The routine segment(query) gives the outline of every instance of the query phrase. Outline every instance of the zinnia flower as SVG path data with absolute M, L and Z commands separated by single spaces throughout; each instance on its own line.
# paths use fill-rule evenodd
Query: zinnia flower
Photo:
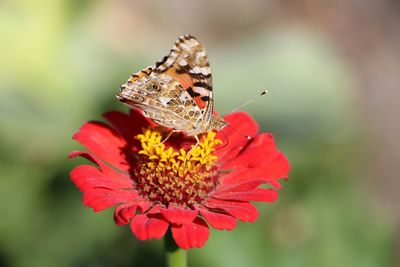
M 75 151 L 70 154 L 70 158 L 81 156 L 91 161 L 95 165 L 80 165 L 71 171 L 71 179 L 83 194 L 83 203 L 97 212 L 115 206 L 114 219 L 118 226 L 129 224 L 133 233 L 139 240 L 158 239 L 164 236 L 169 229 L 177 245 L 184 249 L 203 246 L 209 237 L 209 226 L 219 230 L 231 230 L 235 228 L 238 220 L 245 222 L 254 222 L 258 216 L 257 208 L 250 201 L 272 202 L 277 199 L 277 190 L 281 187 L 277 179 L 288 177 L 289 165 L 284 155 L 278 151 L 270 133 L 258 133 L 258 125 L 247 113 L 234 113 L 223 118 L 231 125 L 218 132 L 209 132 L 202 135 L 200 144 L 187 155 L 187 153 L 195 143 L 194 139 L 183 134 L 174 134 L 164 143 L 160 143 L 168 134 L 167 129 L 159 127 L 147 119 L 138 110 L 131 110 L 130 114 L 113 111 L 103 115 L 109 124 L 93 121 L 84 124 L 73 137 L 90 151 Z M 240 132 L 252 136 L 251 140 L 238 133 Z

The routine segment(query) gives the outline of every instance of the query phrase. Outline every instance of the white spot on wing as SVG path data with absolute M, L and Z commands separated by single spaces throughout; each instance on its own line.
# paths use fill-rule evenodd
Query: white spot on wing
M 184 66 L 188 65 L 187 64 L 187 61 L 183 59 L 181 60 L 180 60 L 178 64 L 183 67 Z
M 163 96 L 162 96 L 158 98 L 160 99 L 159 100 L 163 106 L 167 106 L 167 104 L 171 99 L 171 98 Z
M 189 45 L 185 43 L 180 43 L 180 46 L 185 50 L 189 50 L 190 51 L 192 46 Z
M 201 73 L 201 71 L 200 67 L 196 66 L 189 72 L 194 73 Z
M 163 71 L 167 68 L 163 65 L 161 65 L 157 68 L 161 71 Z
M 179 97 L 179 98 L 182 102 L 188 100 L 189 98 L 188 99 L 188 94 L 184 91 L 182 91 Z
M 189 107 L 188 111 L 193 111 L 194 112 L 199 111 L 199 107 L 198 106 L 194 106 L 190 108 Z
M 165 65 L 169 66 L 173 64 L 174 60 L 172 56 L 170 57 L 169 57 L 165 63 Z
M 202 67 L 196 66 L 194 67 L 193 68 L 193 69 L 189 71 L 191 73 L 198 74 L 202 73 L 200 74 L 206 75 L 210 74 L 210 68 L 208 67 Z
M 207 75 L 210 74 L 210 69 L 207 67 L 203 67 L 202 69 L 201 67 L 201 72 L 203 75 Z
M 202 87 L 193 87 L 193 91 L 200 94 L 200 95 L 204 96 L 208 96 L 210 95 L 210 91 L 206 89 L 205 89 Z

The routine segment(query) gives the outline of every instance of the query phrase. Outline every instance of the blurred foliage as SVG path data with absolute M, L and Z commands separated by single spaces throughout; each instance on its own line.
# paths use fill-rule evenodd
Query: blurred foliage
M 120 35 L 134 35 L 136 41 L 126 45 L 124 40 L 114 40 L 113 32 L 104 31 L 97 22 L 109 19 L 106 7 L 113 5 L 107 1 L 21 0 L 17 1 L 0 1 L 0 148 L 0 189 L 2 218 L 0 222 L 0 266 L 36 267 L 42 266 L 160 266 L 164 263 L 161 241 L 138 242 L 131 233 L 129 227 L 118 228 L 113 223 L 111 210 L 95 214 L 81 203 L 81 195 L 69 181 L 69 171 L 82 161 L 65 159 L 69 152 L 80 147 L 70 139 L 72 135 L 86 120 L 101 119 L 101 114 L 111 109 L 128 110 L 115 101 L 114 94 L 130 73 L 153 63 L 166 53 L 177 35 L 190 28 L 167 30 L 160 24 L 142 26 Z M 299 24 L 277 24 L 272 27 L 259 26 L 228 41 L 212 41 L 212 36 L 197 36 L 206 44 L 213 69 L 216 107 L 223 115 L 267 88 L 270 93 L 245 109 L 257 119 L 262 129 L 274 133 L 280 149 L 289 157 L 292 167 L 289 181 L 285 183 L 278 202 L 271 205 L 259 205 L 260 217 L 255 224 L 241 224 L 232 232 L 212 231 L 209 242 L 203 249 L 192 250 L 189 254 L 190 266 L 354 266 L 390 266 L 393 225 L 380 211 L 369 206 L 368 194 L 360 185 L 365 153 L 362 148 L 366 138 L 360 130 L 354 88 L 357 81 L 349 63 L 341 57 L 330 42 L 329 38 L 314 28 Z M 134 7 L 147 12 L 141 16 L 151 18 L 152 13 L 144 2 L 138 1 Z

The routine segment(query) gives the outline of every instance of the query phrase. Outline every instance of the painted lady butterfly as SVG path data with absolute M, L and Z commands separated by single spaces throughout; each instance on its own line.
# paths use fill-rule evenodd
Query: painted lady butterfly
M 139 108 L 143 111 L 144 115 L 161 125 L 173 129 L 173 132 L 183 132 L 190 136 L 194 136 L 199 142 L 197 135 L 212 130 L 220 130 L 228 124 L 221 118 L 213 114 L 213 103 L 212 80 L 210 67 L 204 46 L 195 38 L 189 35 L 185 35 L 178 38 L 169 54 L 152 67 L 148 67 L 137 73 L 131 75 L 127 82 L 120 87 L 121 91 L 117 94 L 117 98 L 122 102 L 130 106 Z

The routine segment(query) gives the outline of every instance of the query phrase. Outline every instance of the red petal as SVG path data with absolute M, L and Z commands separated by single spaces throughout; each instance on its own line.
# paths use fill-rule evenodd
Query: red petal
M 285 155 L 280 152 L 279 151 L 277 155 L 264 169 L 264 171 L 270 174 L 268 178 L 270 179 L 287 178 L 290 170 L 290 166 L 288 161 Z
M 134 202 L 127 203 L 117 206 L 114 212 L 114 219 L 115 223 L 119 226 L 124 225 L 130 222 L 131 219 L 135 217 L 137 212 L 142 213 L 148 210 L 153 204 L 150 202 L 144 199 L 138 199 L 138 201 Z
M 72 151 L 68 156 L 68 158 L 74 158 L 78 156 L 85 158 L 94 163 L 100 167 L 101 172 L 108 176 L 110 176 L 114 178 L 126 178 L 128 175 L 128 173 L 124 173 L 118 172 L 111 168 L 100 160 L 97 157 L 90 153 L 85 151 Z
M 252 181 L 261 179 L 266 182 L 273 184 L 270 182 L 280 178 L 287 178 L 290 168 L 289 164 L 286 158 L 282 153 L 278 152 L 276 156 L 272 161 L 265 165 L 254 168 L 243 169 L 242 171 L 238 171 L 226 174 L 221 179 L 222 185 L 235 185 L 247 183 Z
M 136 110 L 132 110 L 129 115 L 121 112 L 115 111 L 108 112 L 102 115 L 104 118 L 112 124 L 112 125 L 128 143 L 135 147 L 140 145 L 139 141 L 135 139 L 136 135 L 142 132 L 142 128 L 150 124 L 149 120 L 142 115 L 140 111 Z
M 254 205 L 251 204 L 247 202 L 243 202 L 227 201 L 209 198 L 210 199 L 206 199 L 205 204 L 208 208 L 215 209 L 221 209 L 225 211 L 240 220 L 244 222 L 254 222 L 258 217 L 258 212 Z
M 164 236 L 168 228 L 169 224 L 162 218 L 161 214 L 143 214 L 139 215 L 136 215 L 131 222 L 130 226 L 133 233 L 139 240 L 159 239 Z
M 144 116 L 142 111 L 139 109 L 137 109 L 133 108 L 135 109 L 130 109 L 129 114 L 129 115 L 132 119 L 132 120 L 136 121 L 140 119 L 141 118 L 145 119 L 146 123 L 147 124 L 145 125 L 150 124 L 150 126 L 157 126 L 157 124 L 153 122 L 153 121 L 149 119 Z
M 246 167 L 253 168 L 258 166 L 264 163 L 264 162 L 268 162 L 272 160 L 275 156 L 277 152 L 275 143 L 271 134 L 267 133 L 263 133 L 255 137 L 245 149 L 235 158 L 222 166 L 223 169 L 234 169 Z
M 223 183 L 217 190 L 210 194 L 212 197 L 214 194 L 218 194 L 218 192 L 224 192 L 229 191 L 227 192 L 236 191 L 241 191 L 241 192 L 245 191 L 249 191 L 254 189 L 265 182 L 263 179 L 259 179 L 257 180 L 253 180 L 247 181 L 249 180 L 243 180 L 245 181 L 238 180 L 238 183 Z
M 121 226 L 129 223 L 131 219 L 135 217 L 137 208 L 137 204 L 135 203 L 127 203 L 117 206 L 114 212 L 114 220 L 116 225 Z
M 274 190 L 272 189 L 256 188 L 250 191 L 240 192 L 217 192 L 212 195 L 212 197 L 220 199 L 238 201 L 253 201 L 268 202 L 272 202 L 276 200 L 278 196 L 278 193 Z
M 85 191 L 83 197 L 83 203 L 88 206 L 94 209 L 95 213 L 96 212 L 106 209 L 115 205 L 123 203 L 132 202 L 136 200 L 139 196 L 137 192 L 132 190 L 113 190 L 101 188 L 98 188 L 87 191 Z
M 186 224 L 190 223 L 197 217 L 198 213 L 198 211 L 175 206 L 171 206 L 167 208 L 161 208 L 160 210 L 164 217 L 170 222 L 176 224 Z
M 258 124 L 247 114 L 243 112 L 239 112 L 228 115 L 223 119 L 229 123 L 229 125 L 217 133 L 216 137 L 226 143 L 228 139 L 228 145 L 222 144 L 223 148 L 216 151 L 216 155 L 218 156 L 220 162 L 225 162 L 236 157 L 239 152 L 243 149 L 248 142 L 248 140 L 245 135 L 251 136 L 251 137 L 256 135 L 258 131 Z
M 272 179 L 265 179 L 265 183 L 269 184 L 275 188 L 276 189 L 282 189 L 282 185 L 277 181 Z
M 200 213 L 209 224 L 214 228 L 220 230 L 232 230 L 236 227 L 237 223 L 237 219 L 228 214 L 224 214 L 219 212 L 215 212 L 207 210 L 208 209 L 199 208 Z
M 86 191 L 95 188 L 120 189 L 132 189 L 133 185 L 132 180 L 127 176 L 123 176 L 119 173 L 114 172 L 115 176 L 113 177 L 111 172 L 107 176 L 103 173 L 97 168 L 93 166 L 89 165 L 80 165 L 72 170 L 70 174 L 71 179 L 79 189 L 81 192 Z
M 103 123 L 99 122 L 88 122 L 83 125 L 73 137 L 76 140 L 101 159 L 117 168 L 125 171 L 129 170 L 129 164 L 127 163 L 126 156 L 122 151 L 127 145 L 126 141 L 114 130 L 107 125 Z
M 192 222 L 187 224 L 181 225 L 172 225 L 171 229 L 172 235 L 175 241 L 178 246 L 184 249 L 189 249 L 195 247 L 199 248 L 203 246 L 208 239 L 209 235 L 209 229 L 206 223 L 201 218 L 197 218 Z

